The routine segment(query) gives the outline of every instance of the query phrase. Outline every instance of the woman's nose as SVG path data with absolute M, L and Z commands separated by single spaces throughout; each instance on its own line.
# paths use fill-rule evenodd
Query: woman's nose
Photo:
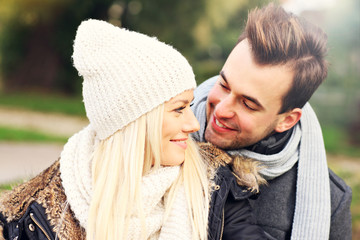
M 189 133 L 195 132 L 199 130 L 200 129 L 200 125 L 194 114 L 190 108 L 186 116 L 185 125 L 184 123 L 183 130 L 184 132 Z

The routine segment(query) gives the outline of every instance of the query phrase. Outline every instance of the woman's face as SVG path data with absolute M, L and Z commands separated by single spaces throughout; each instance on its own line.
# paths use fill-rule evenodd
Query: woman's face
M 190 103 L 192 102 L 193 98 L 193 90 L 188 90 L 171 99 L 165 103 L 164 108 L 163 122 L 162 129 L 162 148 L 161 165 L 168 166 L 172 166 L 179 165 L 183 163 L 185 159 L 185 151 L 187 147 L 187 142 L 190 137 L 189 135 L 190 133 L 198 131 L 200 127 L 199 123 L 195 117 L 190 107 Z

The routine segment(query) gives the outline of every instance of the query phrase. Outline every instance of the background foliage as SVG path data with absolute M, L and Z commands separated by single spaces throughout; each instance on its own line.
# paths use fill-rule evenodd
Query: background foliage
M 76 29 L 82 20 L 92 18 L 107 20 L 113 24 L 154 36 L 174 46 L 187 57 L 194 69 L 198 83 L 218 73 L 227 56 L 233 47 L 244 25 L 248 10 L 269 3 L 265 0 L 171 0 L 46 0 L 0 0 L 0 94 L 29 91 L 48 93 L 59 93 L 75 96 L 81 96 L 81 81 L 71 63 L 72 45 Z M 336 4 L 332 8 L 319 10 L 305 11 L 300 13 L 306 18 L 324 28 L 329 35 L 329 57 L 330 67 L 327 80 L 320 87 L 311 100 L 312 104 L 316 111 L 323 128 L 335 128 L 345 133 L 346 137 L 345 144 L 360 147 L 360 16 L 360 2 L 356 0 L 348 0 L 338 1 L 334 0 Z

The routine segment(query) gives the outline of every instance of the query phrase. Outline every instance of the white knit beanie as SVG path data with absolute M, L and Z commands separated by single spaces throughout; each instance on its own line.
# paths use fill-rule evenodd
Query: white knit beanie
M 78 28 L 74 43 L 73 61 L 75 67 L 83 78 L 83 95 L 86 113 L 90 123 L 100 139 L 105 139 L 142 115 L 186 90 L 192 89 L 196 87 L 195 77 L 191 67 L 186 59 L 176 50 L 172 47 L 159 41 L 155 38 L 139 33 L 120 28 L 104 21 L 90 19 L 82 22 Z

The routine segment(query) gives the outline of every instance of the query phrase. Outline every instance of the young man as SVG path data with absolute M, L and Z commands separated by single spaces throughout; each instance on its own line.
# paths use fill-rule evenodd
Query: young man
M 261 9 L 255 9 L 249 13 L 246 27 L 224 65 L 219 76 L 212 78 L 200 85 L 196 91 L 193 109 L 201 125 L 200 131 L 193 136 L 199 141 L 209 142 L 235 156 L 242 155 L 258 160 L 264 167 L 261 173 L 268 180 L 268 185 L 262 186 L 257 200 L 251 200 L 258 223 L 268 233 L 276 239 L 351 239 L 351 216 L 350 211 L 351 189 L 327 167 L 326 157 L 321 129 L 315 114 L 307 101 L 327 76 L 327 64 L 325 60 L 327 38 L 323 31 L 302 19 L 285 11 L 280 7 L 271 4 Z M 232 214 L 236 212 L 236 197 L 229 193 L 224 209 L 225 232 Z

